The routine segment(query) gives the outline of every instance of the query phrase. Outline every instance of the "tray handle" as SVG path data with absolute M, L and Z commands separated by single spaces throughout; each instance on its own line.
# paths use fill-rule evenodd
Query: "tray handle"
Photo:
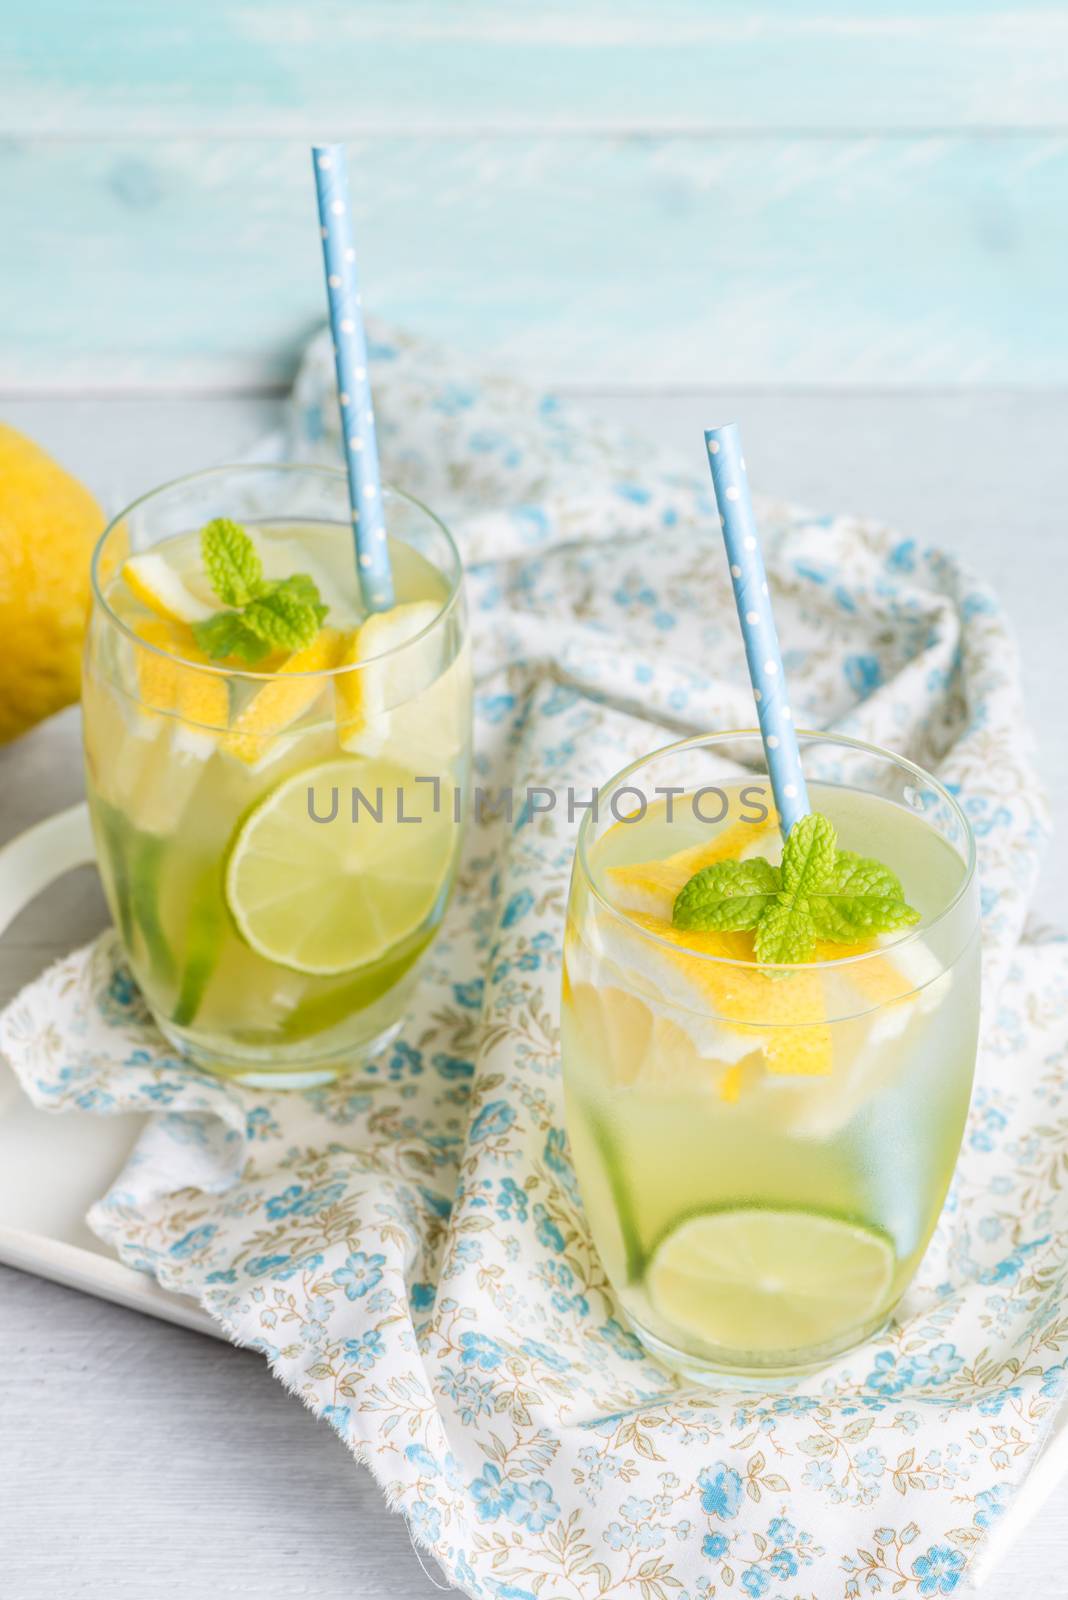
M 70 869 L 94 861 L 95 853 L 87 805 L 83 801 L 32 826 L 0 848 L 0 936 L 17 915 L 43 890 Z

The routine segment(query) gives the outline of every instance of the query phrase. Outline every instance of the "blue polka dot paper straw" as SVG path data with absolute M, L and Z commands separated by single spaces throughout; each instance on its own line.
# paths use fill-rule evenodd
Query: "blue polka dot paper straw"
M 705 430 L 712 478 L 765 753 L 783 836 L 810 809 L 784 676 L 783 666 L 737 425 Z
M 367 352 L 357 272 L 344 146 L 333 144 L 312 146 L 335 361 L 357 569 L 365 607 L 370 611 L 386 610 L 395 600 L 386 534 L 372 398 L 368 375 Z

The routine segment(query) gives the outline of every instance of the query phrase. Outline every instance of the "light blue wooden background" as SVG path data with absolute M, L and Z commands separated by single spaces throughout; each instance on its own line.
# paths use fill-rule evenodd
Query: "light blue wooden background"
M 254 388 L 286 382 L 298 344 L 321 315 L 320 269 L 307 145 L 314 136 L 349 139 L 366 295 L 375 310 L 567 387 L 847 386 L 885 388 L 1068 384 L 1068 5 L 934 1 L 723 4 L 708 0 L 200 0 L 6 0 L 0 35 L 0 384 L 8 389 Z

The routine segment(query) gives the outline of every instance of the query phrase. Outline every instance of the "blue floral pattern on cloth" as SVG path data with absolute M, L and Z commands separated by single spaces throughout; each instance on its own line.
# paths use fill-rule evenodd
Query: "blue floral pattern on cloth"
M 494 1600 L 556 1596 L 699 1600 L 724 1591 L 755 1597 L 953 1594 L 998 1526 L 1062 1398 L 1068 1371 L 1068 1191 L 1060 1177 L 1068 1120 L 1068 944 L 1023 933 L 1046 818 L 1027 756 L 1014 652 L 994 597 L 946 557 L 862 519 L 818 517 L 767 500 L 757 505 L 798 720 L 884 743 L 939 771 L 965 803 L 979 835 L 984 893 L 987 1001 L 978 1082 L 959 1172 L 916 1284 L 886 1334 L 787 1392 L 697 1389 L 646 1357 L 622 1319 L 586 1230 L 564 1133 L 557 1036 L 560 940 L 575 829 L 563 806 L 529 826 L 491 813 L 471 825 L 457 892 L 403 1034 L 373 1074 L 298 1094 L 256 1094 L 201 1075 L 176 1058 L 150 1024 L 111 934 L 59 963 L 16 998 L 0 1019 L 0 1047 L 38 1106 L 153 1113 L 126 1170 L 89 1219 L 125 1262 L 205 1305 L 236 1342 L 262 1350 L 279 1378 L 339 1432 L 458 1588 Z M 371 343 L 385 470 L 452 522 L 467 558 L 476 662 L 477 781 L 485 786 L 573 783 L 580 792 L 679 733 L 753 722 L 718 527 L 701 478 L 500 379 L 459 378 L 453 358 L 410 340 L 378 335 Z M 294 395 L 286 454 L 336 460 L 329 344 L 318 339 L 307 355 Z

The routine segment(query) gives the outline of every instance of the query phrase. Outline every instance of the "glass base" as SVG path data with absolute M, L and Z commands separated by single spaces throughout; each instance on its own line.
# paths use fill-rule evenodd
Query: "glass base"
M 156 1018 L 157 1024 L 166 1039 L 186 1059 L 201 1070 L 242 1087 L 279 1091 L 307 1089 L 331 1084 L 348 1075 L 358 1071 L 388 1047 L 400 1031 L 404 1018 L 396 1020 L 372 1038 L 337 1052 L 311 1058 L 304 1062 L 289 1060 L 272 1068 L 269 1055 L 253 1059 L 209 1051 L 178 1033 L 167 1023 Z
M 708 1388 L 732 1388 L 762 1391 L 787 1389 L 882 1333 L 889 1324 L 891 1312 L 884 1313 L 872 1324 L 852 1330 L 840 1340 L 814 1349 L 786 1350 L 778 1354 L 755 1356 L 752 1352 L 725 1350 L 704 1358 L 682 1350 L 655 1335 L 628 1312 L 623 1312 L 634 1333 L 650 1354 L 689 1380 Z

